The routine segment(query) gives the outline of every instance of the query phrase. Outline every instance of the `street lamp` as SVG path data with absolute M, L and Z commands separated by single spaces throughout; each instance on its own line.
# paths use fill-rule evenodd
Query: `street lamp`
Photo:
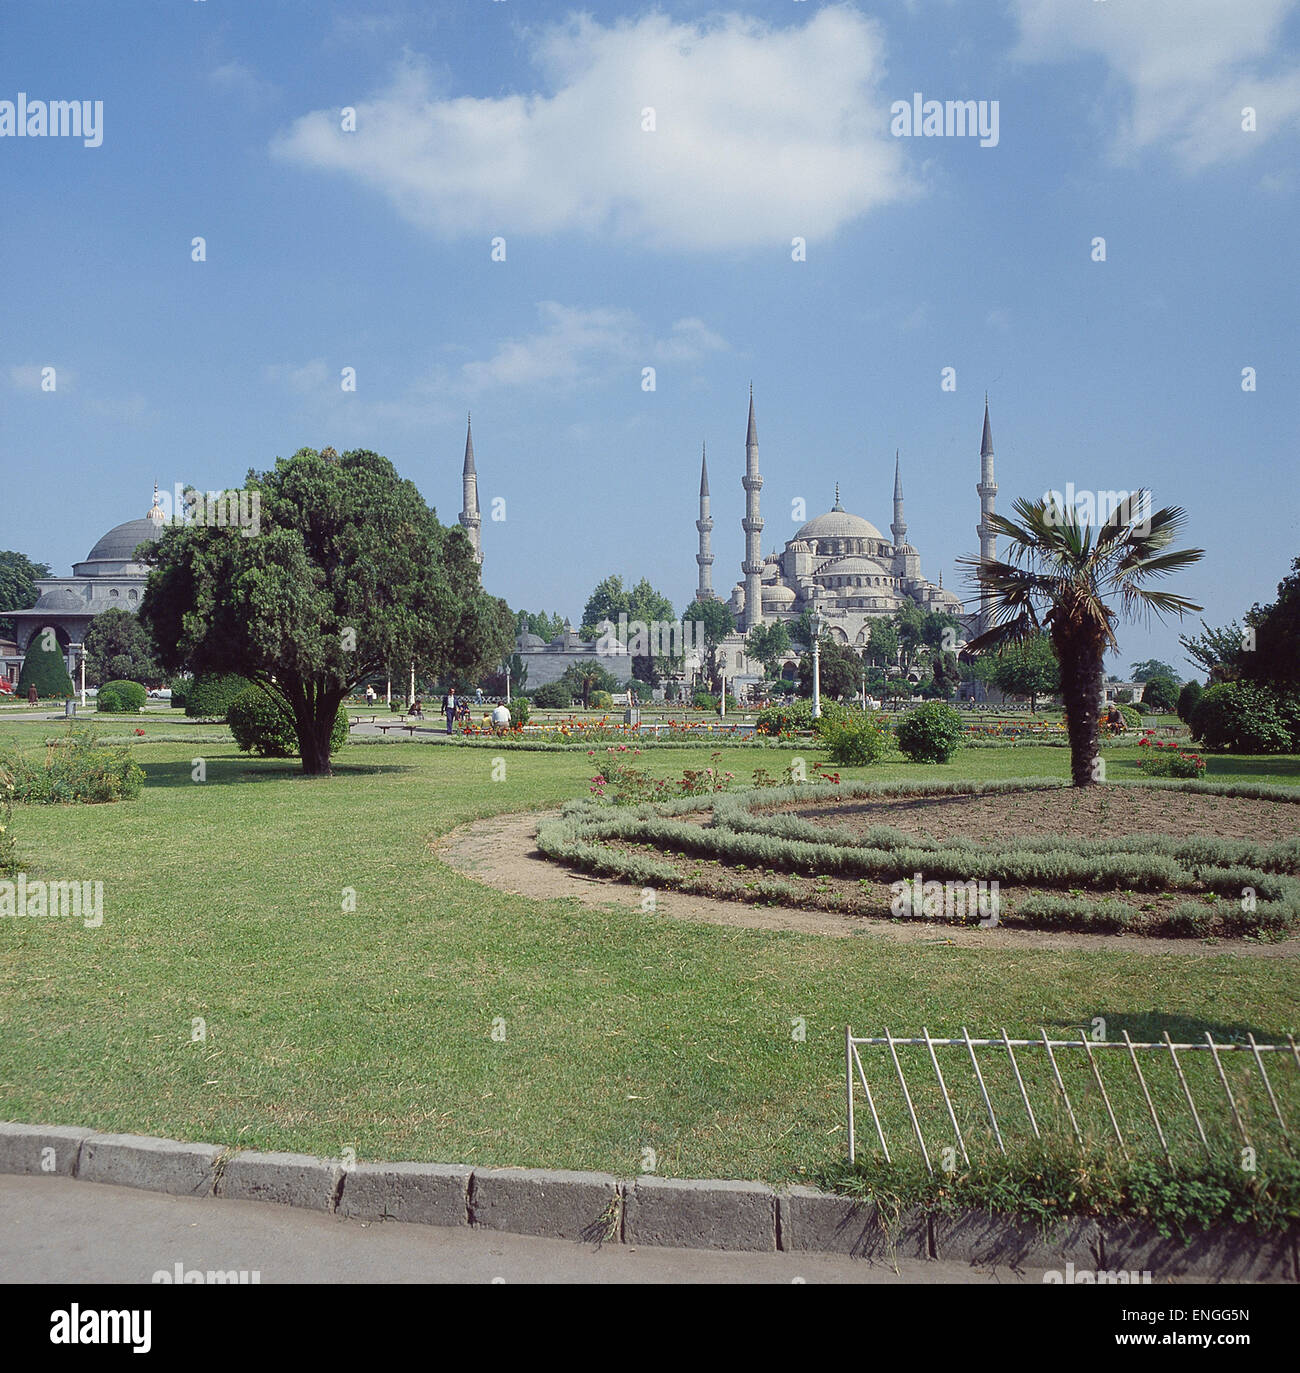
M 818 608 L 813 611 L 811 622 L 813 634 L 813 694 L 812 716 L 814 720 L 821 718 L 820 689 L 820 656 L 819 645 L 824 623 L 823 615 Z

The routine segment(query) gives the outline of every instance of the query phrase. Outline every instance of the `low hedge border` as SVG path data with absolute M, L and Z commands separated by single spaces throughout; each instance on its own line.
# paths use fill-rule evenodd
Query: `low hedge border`
M 929 879 L 1068 889 L 1071 894 L 1036 893 L 1017 905 L 1012 924 L 1043 928 L 1076 928 L 1111 934 L 1140 924 L 1145 932 L 1170 937 L 1201 937 L 1220 925 L 1225 934 L 1281 936 L 1300 924 L 1300 840 L 1257 846 L 1248 841 L 1140 836 L 1136 852 L 1118 840 L 1034 839 L 1000 849 L 964 840 L 933 841 L 879 826 L 857 839 L 844 831 L 826 832 L 797 816 L 758 817 L 752 809 L 791 800 L 918 794 L 977 794 L 1065 786 L 1054 779 L 984 782 L 809 784 L 689 797 L 665 804 L 615 808 L 587 799 L 571 802 L 558 817 L 538 825 L 537 846 L 550 858 L 638 884 L 717 894 L 711 883 L 654 857 L 609 847 L 607 840 L 646 844 L 677 853 L 780 872 L 882 880 L 922 870 Z M 1151 915 L 1120 899 L 1118 893 L 1208 892 L 1211 897 L 1239 897 L 1246 887 L 1255 889 L 1255 909 L 1243 910 L 1229 902 L 1185 901 L 1169 912 Z M 731 899 L 808 906 L 809 894 L 795 884 L 759 875 Z M 1245 786 L 1191 781 L 1120 785 L 1175 787 L 1203 794 L 1241 794 Z M 676 821 L 674 816 L 712 809 L 712 822 L 706 826 Z M 1283 793 L 1266 799 L 1300 800 L 1279 787 L 1250 786 L 1248 794 Z M 1094 889 L 1088 897 L 1073 891 L 1082 885 Z M 1097 889 L 1115 891 L 1115 896 L 1096 896 Z M 819 831 L 816 840 L 797 836 Z

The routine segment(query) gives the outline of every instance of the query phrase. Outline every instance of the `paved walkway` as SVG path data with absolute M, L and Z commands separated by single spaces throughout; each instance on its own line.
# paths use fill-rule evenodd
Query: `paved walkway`
M 962 1265 L 900 1260 L 899 1273 L 884 1265 L 828 1255 L 750 1254 L 613 1245 L 603 1247 L 482 1230 L 359 1221 L 261 1203 L 208 1198 L 185 1198 L 61 1178 L 0 1175 L 0 1282 L 148 1283 L 159 1270 L 257 1271 L 263 1284 L 294 1282 L 321 1283 L 706 1283 L 1041 1284 L 1041 1273 L 975 1269 Z

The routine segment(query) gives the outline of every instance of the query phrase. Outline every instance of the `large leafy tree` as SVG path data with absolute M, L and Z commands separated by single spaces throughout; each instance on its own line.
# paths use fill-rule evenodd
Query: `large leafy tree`
M 717 658 L 718 649 L 724 639 L 735 630 L 734 618 L 724 602 L 716 600 L 694 600 L 684 610 L 681 617 L 684 625 L 691 623 L 699 627 L 692 633 L 698 636 L 701 654 L 702 669 L 711 686 L 716 686 L 718 681 Z
M 627 614 L 631 619 L 631 590 L 624 585 L 622 577 L 616 574 L 604 578 L 594 589 L 585 606 L 579 631 L 580 636 L 586 640 L 593 640 L 599 637 L 599 624 L 606 619 L 617 625 L 620 614 Z
M 899 643 L 902 665 L 905 672 L 910 670 L 920 649 L 925 643 L 926 616 L 919 606 L 912 602 L 906 602 L 894 615 L 893 620 Z
M 564 631 L 565 617 L 558 612 L 531 612 L 520 610 L 515 613 L 515 636 L 525 633 L 534 634 L 549 643 Z
M 330 774 L 330 739 L 340 704 L 355 685 L 380 672 L 401 680 L 413 661 L 426 678 L 471 680 L 498 665 L 510 646 L 513 619 L 506 605 L 481 591 L 471 546 L 461 529 L 443 527 L 411 481 L 401 480 L 388 460 L 371 451 L 302 450 L 265 473 L 248 472 L 247 490 L 260 501 L 259 533 L 249 538 L 238 527 L 214 528 L 196 524 L 169 527 L 147 553 L 152 567 L 139 615 L 153 636 L 164 669 L 244 674 L 280 703 L 294 721 L 305 773 Z
M 776 676 L 778 662 L 791 652 L 791 641 L 789 631 L 784 622 L 775 622 L 753 626 L 746 636 L 745 649 L 747 656 L 762 663 L 768 676 Z
M 1242 651 L 1242 676 L 1281 688 L 1300 688 L 1300 557 L 1293 561 L 1291 573 L 1278 585 L 1277 600 L 1268 606 L 1255 605 L 1245 616 L 1246 623 L 1253 631 L 1253 648 Z
M 820 641 L 818 671 L 820 695 L 832 699 L 838 699 L 855 694 L 860 689 L 864 676 L 864 663 L 852 648 L 839 642 L 830 635 L 823 635 Z M 804 697 L 811 697 L 813 684 L 813 656 L 810 652 L 803 655 L 799 662 L 798 694 Z
M 50 576 L 51 569 L 48 564 L 35 562 L 20 552 L 0 549 L 0 611 L 29 609 L 40 599 L 35 580 Z M 14 636 L 14 621 L 0 612 L 0 636 L 10 637 Z
M 1135 682 L 1146 682 L 1154 678 L 1161 677 L 1172 679 L 1176 683 L 1180 683 L 1182 679 L 1173 667 L 1159 660 L 1152 659 L 1134 663 L 1130 667 L 1131 680 Z
M 87 683 L 97 687 L 110 680 L 128 680 L 147 685 L 163 676 L 149 631 L 136 614 L 114 606 L 98 615 L 92 620 L 85 637 Z
M 1245 641 L 1241 626 L 1235 621 L 1221 628 L 1212 628 L 1201 620 L 1202 633 L 1195 636 L 1180 636 L 1179 642 L 1187 654 L 1188 660 L 1205 672 L 1211 684 L 1234 680 L 1241 675 Z
M 897 628 L 891 617 L 881 617 L 872 621 L 866 655 L 870 662 L 882 668 L 895 665 L 898 661 L 900 646 Z
M 1186 520 L 1183 509 L 1169 506 L 1149 515 L 1149 493 L 1139 492 L 1098 525 L 1082 522 L 1078 510 L 1051 499 L 1015 501 L 1015 520 L 998 514 L 990 517 L 996 532 L 1008 542 L 1008 561 L 961 558 L 976 586 L 989 597 L 992 626 L 966 646 L 966 654 L 982 654 L 1047 632 L 1059 662 L 1074 785 L 1082 788 L 1098 781 L 1098 712 L 1102 691 L 1104 654 L 1118 649 L 1113 627 L 1119 619 L 1185 614 L 1202 608 L 1183 597 L 1148 585 L 1200 560 L 1204 550 L 1170 548 Z
M 1058 691 L 1060 687 L 1060 668 L 1050 637 L 1040 634 L 1009 645 L 993 658 L 991 681 L 1006 695 L 1030 698 L 1031 713 L 1036 711 L 1038 697 Z

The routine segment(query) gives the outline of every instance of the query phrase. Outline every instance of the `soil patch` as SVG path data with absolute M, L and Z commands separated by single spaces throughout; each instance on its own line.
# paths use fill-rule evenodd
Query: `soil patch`
M 1000 842 L 1030 836 L 1053 835 L 1074 838 L 1161 834 L 1176 838 L 1206 835 L 1265 843 L 1300 836 L 1300 804 L 1198 794 L 1137 787 L 1098 787 L 1087 789 L 1033 789 L 976 795 L 940 795 L 869 798 L 807 805 L 798 801 L 771 808 L 770 813 L 789 812 L 818 825 L 843 827 L 862 834 L 874 825 L 887 825 L 903 832 L 938 839 L 960 836 L 979 841 Z

